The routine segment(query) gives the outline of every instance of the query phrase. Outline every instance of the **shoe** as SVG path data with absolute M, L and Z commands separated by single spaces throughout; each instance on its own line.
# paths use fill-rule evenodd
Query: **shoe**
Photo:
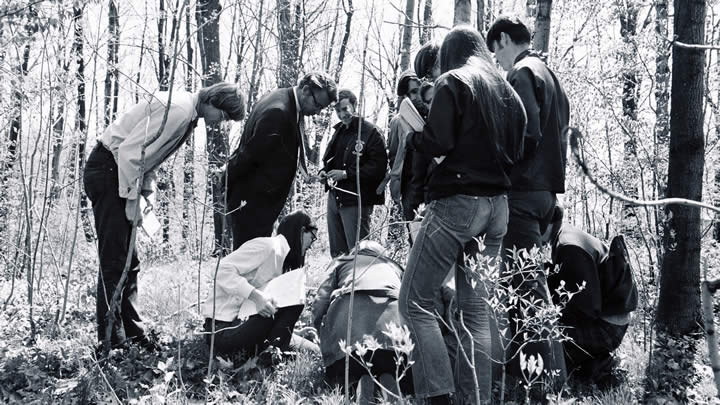
M 130 340 L 131 344 L 134 344 L 140 347 L 146 351 L 150 353 L 160 353 L 162 350 L 161 346 L 157 343 L 156 339 L 149 338 L 147 335 L 142 335 L 140 336 L 134 337 Z

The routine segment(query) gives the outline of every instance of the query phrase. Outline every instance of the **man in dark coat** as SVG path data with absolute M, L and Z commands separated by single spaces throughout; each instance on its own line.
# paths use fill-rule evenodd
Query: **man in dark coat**
M 378 189 L 385 176 L 388 158 L 384 140 L 379 130 L 375 125 L 356 115 L 357 97 L 349 90 L 343 89 L 338 92 L 338 101 L 334 106 L 340 122 L 335 127 L 335 132 L 328 145 L 323 160 L 324 167 L 318 175 L 326 181 L 328 193 L 327 213 L 330 253 L 333 258 L 348 252 L 355 246 L 358 223 L 358 208 L 361 212 L 360 239 L 368 235 L 373 206 L 384 204 L 384 189 Z M 359 153 L 359 172 L 360 188 L 358 191 L 356 175 L 358 168 L 356 160 Z M 358 204 L 358 192 L 361 198 L 361 205 Z
M 227 207 L 232 219 L 233 249 L 237 248 L 245 242 L 256 237 L 266 237 L 271 235 L 274 222 L 284 206 L 299 164 L 303 172 L 307 173 L 304 148 L 304 116 L 316 115 L 336 99 L 336 84 L 330 77 L 322 73 L 308 73 L 295 87 L 278 89 L 262 97 L 255 105 L 246 122 L 239 147 L 234 151 L 227 165 L 228 190 Z
M 576 291 L 579 286 L 584 284 L 584 289 L 572 297 L 563 308 L 560 323 L 566 327 L 565 334 L 572 339 L 563 343 L 567 369 L 572 377 L 602 386 L 615 385 L 618 375 L 613 369 L 617 362 L 611 353 L 619 347 L 628 327 L 631 312 L 637 308 L 638 295 L 630 267 L 625 254 L 625 245 L 622 236 L 615 236 L 609 247 L 599 239 L 568 224 L 562 224 L 563 213 L 562 208 L 556 206 L 551 224 L 545 234 L 544 241 L 551 243 L 553 264 L 559 269 L 548 277 L 548 283 L 555 301 L 559 302 L 562 298 L 560 292 L 563 288 L 570 292 Z
M 556 76 L 546 65 L 539 54 L 530 49 L 530 32 L 523 22 L 515 17 L 499 17 L 489 29 L 486 39 L 488 47 L 504 70 L 508 72 L 507 79 L 521 98 L 527 117 L 527 125 L 523 140 L 524 155 L 513 167 L 510 175 L 511 189 L 508 195 L 509 217 L 507 232 L 503 241 L 503 252 L 508 254 L 508 269 L 514 271 L 509 249 L 530 249 L 541 244 L 542 229 L 546 227 L 552 215 L 557 193 L 564 193 L 567 140 L 564 131 L 569 122 L 569 103 L 566 95 Z M 539 353 L 545 360 L 545 364 L 551 369 L 559 369 L 561 360 L 552 355 L 552 349 L 546 341 L 528 344 L 524 350 L 527 354 Z M 516 277 L 515 283 L 523 292 L 530 288 L 531 295 L 546 302 L 550 300 L 545 277 L 540 273 L 539 278 L 528 284 Z M 519 377 L 519 355 L 508 369 Z M 562 375 L 555 380 L 560 384 Z M 555 348 L 560 349 L 556 341 Z M 517 313 L 523 312 L 519 307 Z

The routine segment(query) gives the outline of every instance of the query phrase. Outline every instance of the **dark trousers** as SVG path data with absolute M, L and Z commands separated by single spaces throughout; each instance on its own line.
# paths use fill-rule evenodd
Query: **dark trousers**
M 98 242 L 100 268 L 98 277 L 96 301 L 96 311 L 98 330 L 98 340 L 102 342 L 105 338 L 106 318 L 112 298 L 117 287 L 121 289 L 119 312 L 115 313 L 115 323 L 112 331 L 111 342 L 114 345 L 122 343 L 125 339 L 143 337 L 144 333 L 142 322 L 137 307 L 137 279 L 139 271 L 139 261 L 135 250 L 133 250 L 128 276 L 124 285 L 119 284 L 128 253 L 132 226 L 125 216 L 126 199 L 118 197 L 118 168 L 112 154 L 99 143 L 91 152 L 84 170 L 84 189 L 92 203 Z
M 395 377 L 397 372 L 402 372 L 407 362 L 406 358 L 402 366 L 398 368 L 394 351 L 389 349 L 378 349 L 374 351 L 366 353 L 364 360 L 371 365 L 370 372 L 376 378 L 382 374 L 387 373 Z M 344 386 L 345 361 L 344 358 L 333 363 L 325 369 L 326 379 L 329 384 L 334 385 Z M 349 367 L 349 381 L 352 388 L 356 386 L 361 377 L 369 374 L 367 369 L 359 362 L 351 357 Z M 403 393 L 408 394 L 414 394 L 412 375 L 412 370 L 410 367 L 402 379 L 400 379 L 400 387 Z
M 503 241 L 503 251 L 506 255 L 506 268 L 513 272 L 513 285 L 525 300 L 543 302 L 547 304 L 551 301 L 546 279 L 540 268 L 533 274 L 519 274 L 519 269 L 513 267 L 512 257 L 510 251 L 513 247 L 518 250 L 523 249 L 529 250 L 534 246 L 542 246 L 542 235 L 551 220 L 556 200 L 555 194 L 548 191 L 513 191 L 508 194 L 509 217 L 507 232 Z M 560 374 L 555 382 L 558 387 L 564 381 L 566 373 L 561 343 L 547 340 L 545 336 L 529 334 L 529 338 L 542 341 L 528 343 L 522 350 L 527 355 L 542 355 L 547 370 L 560 370 Z M 508 356 L 515 356 L 508 366 L 508 371 L 513 375 L 521 377 L 519 356 L 517 352 L 524 342 L 518 331 L 524 327 L 522 316 L 525 310 L 521 306 L 523 300 L 518 300 L 517 307 L 510 310 L 509 337 L 515 339 L 508 349 Z
M 215 321 L 215 352 L 222 354 L 230 354 L 242 352 L 248 355 L 256 355 L 272 345 L 284 351 L 288 350 L 294 327 L 303 309 L 304 305 L 296 305 L 277 309 L 274 317 L 268 318 L 257 314 L 250 317 L 244 322 L 238 319 L 232 322 Z M 211 318 L 206 318 L 204 328 L 206 332 L 211 332 Z M 206 334 L 206 342 L 210 344 L 211 334 Z
M 233 250 L 235 250 L 248 241 L 257 237 L 266 237 L 271 236 L 274 223 L 282 210 L 286 199 L 271 199 L 259 197 L 248 201 L 242 208 L 231 210 L 231 225 L 233 240 Z
M 619 347 L 629 325 L 615 325 L 600 319 L 574 322 L 565 331 L 566 335 L 573 340 L 564 342 L 565 359 L 569 373 L 573 373 L 582 378 L 597 380 L 610 373 L 614 364 L 611 353 Z
M 343 254 L 349 253 L 356 243 L 356 239 L 358 223 L 358 206 L 354 205 L 341 205 L 337 202 L 336 193 L 333 189 L 328 192 L 327 211 L 328 235 L 329 239 L 330 253 L 333 258 Z M 360 240 L 364 239 L 369 233 L 371 215 L 374 207 L 372 205 L 360 207 L 361 212 L 360 231 Z

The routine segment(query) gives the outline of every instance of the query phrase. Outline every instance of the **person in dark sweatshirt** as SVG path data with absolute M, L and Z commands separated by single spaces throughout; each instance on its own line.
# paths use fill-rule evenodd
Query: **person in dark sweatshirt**
M 514 276 L 515 287 L 528 292 L 531 296 L 549 303 L 549 294 L 544 276 L 540 271 L 530 281 L 513 266 L 512 248 L 531 250 L 534 246 L 541 246 L 541 230 L 546 227 L 552 215 L 557 195 L 565 192 L 565 177 L 567 138 L 564 132 L 569 122 L 569 104 L 566 94 L 556 76 L 547 66 L 539 54 L 530 49 L 531 34 L 526 25 L 516 17 L 501 16 L 497 19 L 489 29 L 486 39 L 487 46 L 503 69 L 507 71 L 507 79 L 521 98 L 527 117 L 527 127 L 523 138 L 524 152 L 523 156 L 512 169 L 510 177 L 512 185 L 508 198 L 510 212 L 507 232 L 503 244 L 503 252 L 507 254 L 506 267 Z M 545 360 L 545 364 L 551 369 L 563 369 L 562 358 L 554 360 L 552 345 L 560 344 L 543 341 L 528 344 L 524 350 L 527 354 L 539 353 Z M 508 369 L 511 374 L 520 377 L 519 356 L 514 356 L 515 360 Z M 519 317 L 523 309 L 517 308 L 515 316 Z M 559 382 L 565 377 L 560 376 L 555 380 Z
M 416 348 L 413 353 L 413 379 L 417 398 L 433 404 L 450 403 L 456 388 L 460 401 L 474 403 L 474 378 L 476 374 L 481 400 L 490 400 L 490 360 L 487 356 L 490 346 L 488 311 L 483 288 L 473 288 L 464 273 L 463 253 L 467 248 L 478 247 L 474 237 L 484 237 L 483 255 L 496 257 L 506 232 L 508 211 L 506 194 L 510 188 L 510 170 L 522 153 L 521 143 L 526 119 L 519 97 L 497 69 L 480 33 L 473 28 L 461 26 L 453 29 L 442 42 L 439 55 L 441 75 L 435 83 L 435 94 L 424 130 L 408 137 L 408 143 L 420 153 L 430 156 L 438 163 L 428 175 L 426 188 L 429 203 L 416 240 L 412 247 L 400 290 L 399 310 L 409 327 Z M 456 263 L 457 306 L 470 333 L 459 332 L 464 351 L 475 359 L 475 374 L 467 360 L 457 361 L 453 371 L 440 328 L 434 315 L 435 299 L 447 274 Z M 475 354 L 470 354 L 472 341 Z
M 551 223 L 543 237 L 545 243 L 549 243 L 552 249 L 552 264 L 557 268 L 557 272 L 551 272 L 548 281 L 553 299 L 557 303 L 563 299 L 559 293 L 561 285 L 570 292 L 574 292 L 580 284 L 585 288 L 572 297 L 562 308 L 560 324 L 566 328 L 564 332 L 571 339 L 563 343 L 567 368 L 572 380 L 581 383 L 591 383 L 601 387 L 610 387 L 620 382 L 621 373 L 616 367 L 618 362 L 611 353 L 620 346 L 631 319 L 631 312 L 637 308 L 638 294 L 629 263 L 626 256 L 624 240 L 621 235 L 614 237 L 609 246 L 599 239 L 569 224 L 563 224 L 563 209 L 558 206 L 554 210 Z

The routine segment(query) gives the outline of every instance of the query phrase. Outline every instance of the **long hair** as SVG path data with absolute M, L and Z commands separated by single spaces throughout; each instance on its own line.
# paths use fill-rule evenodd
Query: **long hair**
M 287 215 L 280 220 L 276 233 L 284 236 L 288 243 L 290 249 L 283 264 L 283 273 L 304 266 L 304 253 L 302 247 L 303 230 L 317 229 L 310 216 L 302 210 L 298 210 Z
M 505 136 L 507 130 L 517 118 L 516 114 L 524 113 L 521 100 L 510 84 L 506 81 L 497 68 L 486 45 L 484 40 L 478 31 L 468 26 L 459 26 L 452 29 L 444 39 L 439 54 L 442 75 L 452 75 L 466 85 L 471 93 L 476 110 L 474 116 L 479 117 L 484 121 L 488 129 L 488 134 L 497 146 L 499 157 L 505 164 L 511 165 L 518 160 L 522 154 L 522 145 L 507 145 Z

